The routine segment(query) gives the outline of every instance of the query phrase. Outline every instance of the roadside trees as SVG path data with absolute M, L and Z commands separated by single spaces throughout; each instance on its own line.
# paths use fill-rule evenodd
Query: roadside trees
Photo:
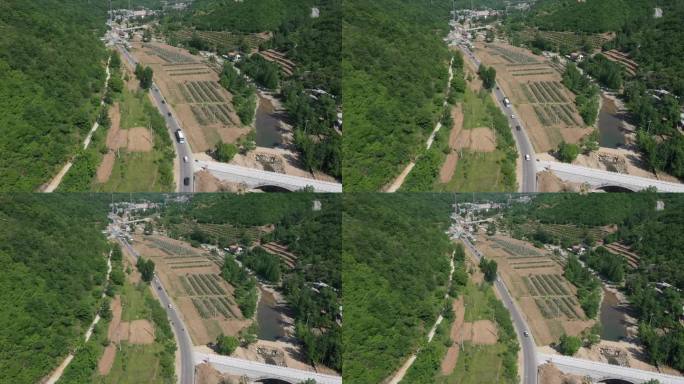
M 574 336 L 570 336 L 563 334 L 560 338 L 558 347 L 560 352 L 565 355 L 572 356 L 578 351 L 582 344 L 582 342 L 580 338 Z
M 238 340 L 234 337 L 221 334 L 217 339 L 216 348 L 216 352 L 223 355 L 231 355 L 235 350 L 239 344 Z

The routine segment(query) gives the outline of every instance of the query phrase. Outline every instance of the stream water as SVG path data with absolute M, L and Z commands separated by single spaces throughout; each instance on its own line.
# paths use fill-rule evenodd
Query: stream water
M 260 287 L 261 296 L 257 308 L 258 338 L 263 340 L 274 341 L 286 335 L 282 325 L 280 312 L 276 309 L 276 301 L 272 293 L 265 290 Z
M 621 131 L 622 121 L 617 114 L 617 108 L 614 102 L 610 99 L 602 96 L 603 100 L 602 107 L 599 113 L 598 121 L 599 133 L 599 143 L 601 147 L 616 148 L 625 144 L 625 140 L 623 132 Z
M 262 147 L 267 147 L 271 148 L 276 147 L 282 143 L 282 138 L 279 126 L 279 120 L 276 113 L 274 113 L 274 107 L 270 100 L 258 93 L 259 105 L 257 109 L 255 118 L 256 136 L 256 145 Z
M 601 333 L 601 338 L 606 340 L 617 341 L 623 338 L 627 335 L 624 321 L 625 319 L 624 315 L 618 306 L 618 298 L 614 293 L 608 290 L 604 289 L 604 298 L 601 304 L 600 311 Z

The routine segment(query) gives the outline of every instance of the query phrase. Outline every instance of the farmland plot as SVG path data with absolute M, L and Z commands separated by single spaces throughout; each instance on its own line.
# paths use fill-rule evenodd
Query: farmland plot
M 233 300 L 226 296 L 227 292 L 221 285 L 219 276 L 215 274 L 189 274 L 185 276 L 181 276 L 181 282 L 187 295 L 191 297 L 192 302 L 201 317 L 207 319 L 217 317 L 222 317 L 226 319 L 234 319 L 239 318 L 239 313 L 232 307 L 236 305 Z
M 191 110 L 197 121 L 201 125 L 220 123 L 225 125 L 230 124 L 236 124 L 231 115 L 232 110 L 228 101 L 219 91 L 217 82 L 207 81 L 186 81 L 177 85 L 185 100 L 190 106 Z
M 548 319 L 559 318 L 564 318 L 570 320 L 577 320 L 583 318 L 581 311 L 578 307 L 578 303 L 561 276 L 556 274 L 536 274 L 534 275 L 524 276 L 523 280 L 527 288 L 529 293 L 533 298 L 543 316 Z

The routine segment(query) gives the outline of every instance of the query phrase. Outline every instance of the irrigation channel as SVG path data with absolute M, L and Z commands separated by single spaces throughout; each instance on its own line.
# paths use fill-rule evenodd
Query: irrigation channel
M 279 308 L 273 293 L 259 285 L 260 295 L 260 299 L 257 306 L 258 339 L 270 341 L 275 341 L 281 339 L 286 336 L 281 314 L 282 308 Z
M 259 91 L 258 93 L 258 106 L 255 117 L 256 139 L 256 146 L 263 147 L 273 148 L 282 144 L 282 138 L 280 124 L 281 117 L 279 112 L 276 111 L 272 102 Z
M 603 292 L 604 296 L 600 309 L 601 339 L 612 341 L 618 341 L 627 336 L 625 322 L 624 309 L 619 305 L 619 301 L 616 295 L 611 291 L 604 288 Z
M 616 148 L 625 144 L 625 139 L 623 131 L 623 124 L 614 101 L 602 95 L 602 106 L 599 112 L 598 124 L 599 132 L 599 144 L 601 147 Z

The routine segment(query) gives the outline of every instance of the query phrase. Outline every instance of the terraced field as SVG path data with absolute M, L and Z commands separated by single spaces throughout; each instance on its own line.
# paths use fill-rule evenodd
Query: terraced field
M 143 48 L 145 48 L 152 52 L 155 55 L 159 57 L 163 60 L 168 63 L 174 64 L 178 64 L 197 63 L 197 61 L 190 57 L 171 50 L 164 49 L 160 47 L 153 45 L 147 44 L 143 44 Z
M 575 112 L 574 105 L 570 99 L 563 91 L 563 86 L 560 82 L 546 81 L 535 81 L 520 84 L 521 89 L 527 100 L 533 107 L 535 113 L 540 123 L 545 126 L 557 125 L 574 126 L 582 125 L 581 119 Z
M 236 305 L 234 301 L 227 296 L 227 292 L 221 285 L 222 280 L 220 276 L 215 274 L 188 274 L 179 278 L 187 295 L 190 296 L 193 304 L 202 318 L 209 318 L 222 317 L 226 319 L 239 319 L 241 314 L 235 309 Z
M 597 240 L 602 239 L 611 232 L 601 227 L 584 228 L 571 225 L 557 224 L 544 224 L 543 230 L 559 238 L 566 238 L 578 242 L 583 239 L 588 235 Z M 530 234 L 536 232 L 539 225 L 530 223 L 531 224 L 523 224 L 519 227 L 527 234 Z
M 523 279 L 530 295 L 533 297 L 536 304 L 545 318 L 549 319 L 554 318 L 566 318 L 570 320 L 583 319 L 583 315 L 577 301 L 561 275 L 551 274 L 537 274 L 535 275 L 523 276 Z
M 194 31 L 190 29 L 184 29 L 173 34 L 173 37 L 182 42 L 188 42 L 194 35 L 206 42 L 215 49 L 219 53 L 232 51 L 238 49 L 242 40 L 252 49 L 256 49 L 262 43 L 268 39 L 262 35 L 252 34 L 238 34 L 222 31 Z
M 600 49 L 607 42 L 611 40 L 610 36 L 598 34 L 586 35 L 581 35 L 571 32 L 547 31 L 540 31 L 530 28 L 529 28 L 517 33 L 524 41 L 532 41 L 539 35 L 545 40 L 549 41 L 559 46 L 566 46 L 571 48 L 578 47 L 584 44 L 585 40 L 594 50 Z

